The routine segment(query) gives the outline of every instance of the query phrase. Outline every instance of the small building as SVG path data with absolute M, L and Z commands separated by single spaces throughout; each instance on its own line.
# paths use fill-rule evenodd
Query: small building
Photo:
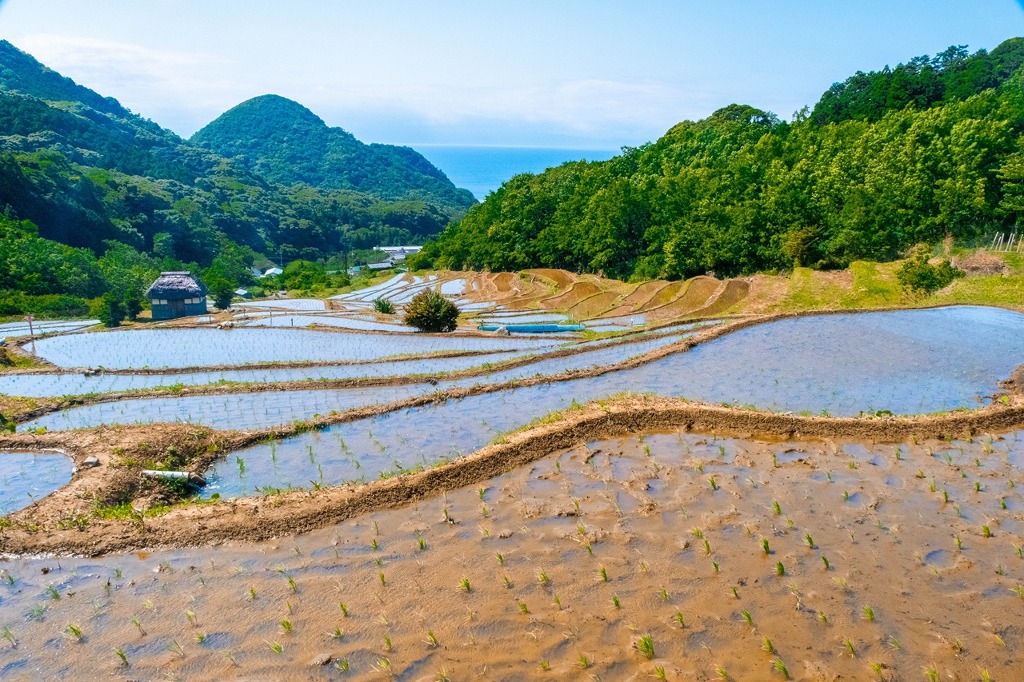
M 273 276 L 277 276 L 283 274 L 283 269 L 276 267 L 271 267 L 264 272 L 261 276 L 262 278 Z
M 243 288 L 239 288 L 234 291 L 235 296 L 242 298 L 247 300 L 252 299 L 252 294 L 247 290 Z
M 187 316 L 204 314 L 208 313 L 206 296 L 208 292 L 206 286 L 189 272 L 162 272 L 159 277 L 147 290 L 146 297 L 150 299 L 152 310 L 152 320 L 164 320 Z

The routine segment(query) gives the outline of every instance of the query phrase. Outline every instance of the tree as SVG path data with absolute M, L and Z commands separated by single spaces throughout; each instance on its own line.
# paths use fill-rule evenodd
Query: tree
M 210 293 L 213 297 L 215 306 L 222 311 L 230 307 L 235 288 L 231 282 L 223 276 L 214 273 L 206 279 L 206 284 Z
M 964 276 L 964 272 L 952 266 L 949 260 L 943 260 L 934 266 L 929 261 L 929 248 L 922 244 L 914 247 L 908 260 L 903 263 L 897 272 L 897 280 L 906 290 L 919 294 L 929 294 L 949 285 L 954 279 Z
M 460 313 L 458 307 L 436 291 L 430 289 L 426 289 L 415 296 L 405 310 L 404 323 L 426 332 L 450 332 L 455 330 L 457 326 L 457 319 Z
M 107 327 L 119 327 L 125 316 L 125 311 L 119 296 L 111 291 L 107 291 L 101 298 L 97 307 L 94 311 L 100 321 Z

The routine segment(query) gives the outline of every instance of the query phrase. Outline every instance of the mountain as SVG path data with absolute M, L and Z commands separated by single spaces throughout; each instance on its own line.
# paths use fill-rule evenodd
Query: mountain
M 276 95 L 264 95 L 246 101 L 229 110 L 191 137 L 190 143 L 207 148 L 225 157 L 234 159 L 251 171 L 270 181 L 286 185 L 303 184 L 325 189 L 347 189 L 368 193 L 392 200 L 436 196 L 467 208 L 476 201 L 468 191 L 455 188 L 445 175 L 417 152 L 407 147 L 362 143 L 344 129 L 329 127 L 310 110 L 295 102 Z
M 860 75 L 830 88 L 811 114 L 807 108 L 790 123 L 755 107 L 733 104 L 700 121 L 683 121 L 655 142 L 629 149 L 609 161 L 568 163 L 540 174 L 515 176 L 425 247 L 414 262 L 417 266 L 501 270 L 547 267 L 599 273 L 622 279 L 685 278 L 709 272 L 729 276 L 788 269 L 798 265 L 820 268 L 844 267 L 855 260 L 894 260 L 918 243 L 934 244 L 949 236 L 960 244 L 985 244 L 994 233 L 1019 231 L 1024 215 L 1024 40 L 1015 37 L 991 52 L 968 56 L 957 46 L 942 53 L 937 62 L 925 57 L 913 59 L 923 73 L 925 62 L 941 86 L 920 102 L 896 92 L 892 70 Z
M 422 240 L 436 233 L 451 220 L 461 217 L 474 200 L 468 191 L 456 189 L 444 175 L 411 149 L 363 144 L 343 131 L 327 128 L 315 115 L 293 102 L 270 96 L 242 104 L 187 141 L 108 98 L 65 78 L 5 41 L 0 41 L 0 212 L 9 220 L 27 220 L 37 226 L 39 237 L 101 253 L 115 240 L 140 251 L 206 266 L 232 243 L 291 258 L 316 259 L 347 249 Z M 259 132 L 267 138 L 262 146 L 237 125 L 253 115 L 259 120 Z M 316 144 L 296 144 L 295 133 L 309 134 Z

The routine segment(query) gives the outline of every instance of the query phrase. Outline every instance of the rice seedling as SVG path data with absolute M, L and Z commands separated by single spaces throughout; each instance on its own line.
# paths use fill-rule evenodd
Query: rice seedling
M 823 564 L 826 571 L 830 570 L 830 563 L 828 559 L 825 555 L 821 555 L 821 559 Z
M 993 533 L 988 525 L 982 525 L 981 531 L 982 537 L 989 538 L 993 537 Z
M 875 617 L 873 609 L 869 606 L 865 605 L 863 608 L 864 619 L 870 622 L 874 622 Z
M 962 540 L 960 536 L 958 535 L 954 535 L 954 540 L 958 551 L 962 551 Z
M 284 649 L 283 645 L 279 642 L 275 641 L 268 644 L 268 648 L 274 653 L 279 655 L 283 653 Z
M 193 628 L 197 627 L 197 616 L 195 612 L 191 610 L 186 610 L 185 614 L 187 619 L 189 623 Z
M 781 577 L 785 575 L 785 568 L 782 562 L 778 561 L 776 565 L 776 574 Z
M 285 634 L 290 634 L 293 629 L 293 625 L 291 621 L 287 619 L 282 619 L 279 624 Z
M 393 650 L 393 646 L 392 641 L 389 635 L 384 635 L 383 639 L 384 641 L 384 647 L 386 652 L 390 652 Z
M 704 548 L 705 552 L 706 557 L 707 556 L 711 554 L 711 550 L 709 541 L 708 541 L 706 537 L 703 541 Z
M 738 590 L 736 586 L 731 586 L 731 591 L 732 589 L 733 596 L 735 599 L 739 599 L 738 592 Z
M 666 589 L 662 588 L 659 593 L 659 597 L 663 602 L 668 603 L 670 599 L 670 595 Z
M 593 556 L 593 549 L 592 545 L 589 541 L 584 544 L 584 546 L 587 551 L 589 555 Z
M 85 638 L 81 629 L 78 625 L 69 623 L 66 627 L 66 633 L 76 640 L 78 642 L 80 642 Z
M 1000 508 L 1003 510 L 1007 510 L 1007 506 L 1006 499 L 1001 497 L 999 500 Z
M 683 615 L 680 610 L 676 610 L 675 614 L 673 616 L 673 620 L 679 625 L 680 629 L 685 629 L 685 620 Z
M 12 629 L 8 626 L 4 626 L 2 631 L 2 635 L 3 639 L 10 643 L 13 649 L 17 647 L 17 641 L 15 637 Z
M 619 598 L 617 594 L 613 594 L 612 598 L 612 602 L 615 609 L 620 609 L 621 607 L 621 603 Z
M 470 582 L 467 577 L 463 577 L 460 582 L 460 589 L 468 594 L 471 590 Z
M 714 476 L 710 476 L 709 478 L 709 482 L 713 491 L 717 491 L 719 487 Z
M 505 587 L 509 589 L 513 587 L 513 584 L 511 580 L 507 574 L 503 574 L 503 579 L 505 586 Z
M 767 538 L 762 536 L 761 541 L 762 548 L 765 555 L 770 555 L 771 553 L 769 541 Z
M 142 626 L 140 620 L 136 617 L 132 617 L 131 620 L 132 624 L 136 627 L 141 637 L 143 637 L 147 634 L 145 630 Z
M 207 639 L 207 635 L 202 632 L 194 632 L 194 638 L 197 644 L 201 645 L 204 644 Z
M 519 600 L 517 603 L 521 614 L 526 615 L 530 613 L 527 604 L 523 601 Z
M 29 615 L 31 619 L 40 622 L 44 619 L 45 606 L 41 604 L 35 604 L 30 610 Z
M 715 574 L 718 574 L 720 570 L 719 563 L 716 561 L 712 561 L 712 563 Z
M 586 655 L 581 653 L 578 660 L 578 664 L 580 668 L 585 670 L 591 667 L 592 662 Z
M 790 675 L 788 670 L 783 661 L 779 658 L 775 658 L 772 663 L 773 670 L 782 675 L 783 675 L 784 679 L 790 679 Z
M 379 551 L 379 544 L 376 538 L 371 539 L 371 549 L 374 551 Z
M 844 642 L 844 645 L 847 651 L 851 658 L 856 656 L 856 649 L 854 644 L 851 639 L 847 638 Z
M 1018 585 L 1009 589 L 1023 599 L 1024 599 L 1024 585 Z
M 332 634 L 330 632 L 328 636 L 337 641 L 343 641 L 345 636 L 345 632 L 339 628 L 336 628 Z
M 385 574 L 381 571 L 378 575 L 379 581 L 382 587 L 386 587 L 386 581 Z
M 339 603 L 339 607 L 343 615 L 343 617 L 348 618 L 349 616 L 349 609 L 346 603 L 343 601 Z
M 779 517 L 782 513 L 780 504 L 777 500 L 773 500 L 772 504 L 772 508 L 775 515 Z
M 923 670 L 925 677 L 931 682 L 939 682 L 940 676 L 938 670 L 933 667 L 924 666 Z
M 888 643 L 891 648 L 895 650 L 901 650 L 901 642 L 893 636 L 891 634 L 888 640 Z
M 49 585 L 46 592 L 50 599 L 55 601 L 60 599 L 60 594 L 55 585 Z
M 818 611 L 818 617 L 822 624 L 827 625 L 828 623 L 828 618 L 826 613 L 822 611 Z
M 880 680 L 884 679 L 883 670 L 883 665 L 878 662 L 874 662 L 869 664 L 869 666 L 873 672 L 877 675 Z
M 549 576 L 543 568 L 538 574 L 538 581 L 546 587 L 550 585 L 551 581 Z
M 749 626 L 753 627 L 752 621 L 752 617 L 748 610 L 745 609 L 740 612 L 743 618 Z
M 562 606 L 561 607 L 561 602 L 559 597 L 556 593 L 554 596 L 553 594 L 553 602 L 558 609 L 561 610 Z
M 667 680 L 666 671 L 664 666 L 655 666 L 654 671 L 654 676 L 656 679 L 664 681 Z
M 549 661 L 545 659 L 543 659 L 539 662 L 539 666 L 542 671 L 550 671 L 551 665 Z
M 418 538 L 418 551 L 422 551 L 426 550 L 427 546 L 427 541 L 422 536 Z
M 850 496 L 848 491 L 844 491 L 843 493 L 843 497 L 844 501 L 848 501 Z
M 126 668 L 130 667 L 128 662 L 127 657 L 122 647 L 115 647 L 114 652 L 121 661 L 121 666 Z
M 986 669 L 982 669 L 980 672 L 980 678 L 982 682 L 991 682 L 992 678 L 990 672 Z
M 609 578 L 605 567 L 601 566 L 599 570 L 600 580 L 603 582 L 608 582 Z
M 716 673 L 720 679 L 725 680 L 729 680 L 729 674 L 725 667 L 719 666 L 714 669 Z
M 703 531 L 699 528 L 693 528 L 691 531 L 695 538 L 698 539 L 703 539 L 704 535 Z
M 640 654 L 649 660 L 654 658 L 655 654 L 654 646 L 652 637 L 649 635 L 645 635 L 640 637 L 638 641 L 634 645 Z

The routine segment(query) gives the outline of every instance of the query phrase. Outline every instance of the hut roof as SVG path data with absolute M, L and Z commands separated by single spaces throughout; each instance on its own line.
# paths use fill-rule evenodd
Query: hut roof
M 158 278 L 149 288 L 146 293 L 146 298 L 188 298 L 205 296 L 208 291 L 204 284 L 189 272 L 162 272 Z

